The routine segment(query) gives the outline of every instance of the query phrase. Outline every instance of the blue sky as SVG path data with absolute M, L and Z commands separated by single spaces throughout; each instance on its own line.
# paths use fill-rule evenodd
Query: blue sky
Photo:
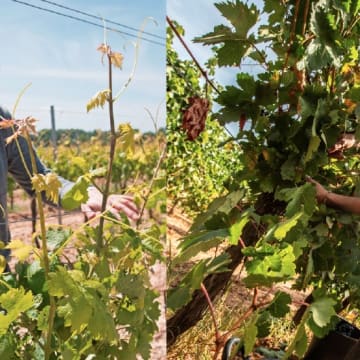
M 227 21 L 213 4 L 223 2 L 225 0 L 167 0 L 167 14 L 170 18 L 179 22 L 184 27 L 185 31 L 184 39 L 192 51 L 199 62 L 203 65 L 210 56 L 212 56 L 211 46 L 204 46 L 201 44 L 191 42 L 196 37 L 201 36 L 212 31 L 215 25 L 223 24 Z M 220 77 L 223 82 L 232 81 L 234 72 L 228 66 L 227 68 L 221 69 L 217 73 L 217 77 Z M 174 40 L 174 47 L 182 58 L 190 58 L 178 41 Z M 247 1 L 253 3 L 260 9 L 262 8 L 263 4 L 262 0 Z M 256 72 L 255 68 L 248 67 L 240 71 L 247 71 L 250 73 Z M 234 70 L 238 72 L 239 68 Z
M 22 97 L 15 117 L 20 118 L 31 115 L 39 120 L 38 129 L 50 127 L 50 104 L 55 106 L 56 128 L 79 128 L 87 130 L 109 128 L 106 108 L 86 113 L 86 104 L 96 92 L 107 88 L 107 69 L 101 62 L 101 55 L 96 49 L 104 40 L 104 29 L 29 7 L 10 0 L 2 1 L 0 16 L 0 39 L 2 46 L 0 66 L 0 85 L 1 103 L 11 110 L 21 90 L 28 84 L 32 84 Z M 135 128 L 145 131 L 154 130 L 154 125 L 145 108 L 157 118 L 158 126 L 164 126 L 166 121 L 165 104 L 165 47 L 142 40 L 134 79 L 115 105 L 116 124 L 128 122 Z M 157 25 L 151 21 L 147 22 L 145 31 L 165 37 L 165 22 L 166 0 L 151 1 L 147 0 L 53 0 L 59 4 L 105 18 L 139 29 L 147 17 L 155 18 Z M 120 90 L 129 77 L 135 59 L 134 38 L 109 31 L 106 38 L 113 50 L 124 54 L 123 70 L 114 69 L 114 92 Z M 41 0 L 22 0 L 28 3 L 86 19 L 93 22 L 100 22 L 84 16 L 58 8 Z M 129 29 L 117 27 L 126 32 L 137 34 Z M 165 40 L 153 38 L 143 35 L 164 44 Z M 108 27 L 116 27 L 111 23 Z
M 214 3 L 225 2 L 222 0 L 167 0 L 167 14 L 171 19 L 175 20 L 184 27 L 185 32 L 184 39 L 193 54 L 202 66 L 213 54 L 211 50 L 211 46 L 205 46 L 201 44 L 192 42 L 194 38 L 213 31 L 214 26 L 221 24 L 227 24 L 227 20 L 225 19 L 214 5 Z M 223 85 L 236 84 L 236 74 L 240 72 L 247 72 L 251 74 L 255 74 L 259 71 L 259 66 L 251 66 L 243 65 L 240 70 L 238 67 L 233 68 L 227 67 L 217 69 L 215 77 L 216 81 Z M 174 39 L 173 45 L 181 59 L 190 59 L 189 55 L 177 39 Z M 236 135 L 238 128 L 237 122 L 226 126 L 230 132 Z M 248 1 L 255 4 L 261 10 L 263 5 L 263 0 Z M 214 110 L 218 109 L 215 103 Z

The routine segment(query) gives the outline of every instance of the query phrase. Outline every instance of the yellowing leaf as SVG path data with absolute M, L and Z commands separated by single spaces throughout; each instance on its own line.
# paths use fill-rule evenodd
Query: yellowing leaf
M 263 149 L 262 152 L 262 154 L 265 160 L 268 161 L 269 161 L 270 157 L 269 152 L 267 149 Z
M 133 153 L 135 149 L 135 132 L 134 130 L 129 123 L 124 123 L 126 124 L 120 124 L 118 130 L 119 128 L 119 138 L 121 149 L 125 152 L 129 152 Z
M 295 226 L 303 214 L 303 212 L 301 211 L 296 214 L 289 219 L 281 223 L 276 229 L 274 233 L 275 238 L 279 239 L 277 240 L 282 240 L 286 235 L 289 230 Z
M 62 185 L 56 174 L 52 173 L 49 173 L 45 175 L 45 184 L 46 186 L 45 191 L 47 198 L 54 202 L 54 203 L 58 203 L 59 191 L 62 186 Z
M 352 70 L 352 64 L 350 63 L 346 63 L 342 66 L 341 71 L 342 74 L 350 73 Z
M 20 262 L 25 261 L 29 256 L 32 251 L 33 247 L 31 245 L 27 245 L 23 242 L 20 240 L 12 240 L 6 247 L 6 249 L 11 249 L 12 251 L 12 255 L 19 259 Z
M 91 110 L 100 106 L 103 107 L 106 101 L 108 101 L 110 96 L 110 90 L 108 89 L 104 90 L 103 90 L 96 93 L 94 97 L 90 99 L 86 106 L 88 112 Z
M 38 192 L 45 192 L 47 198 L 54 203 L 58 202 L 59 193 L 59 189 L 60 189 L 62 185 L 58 178 L 56 174 L 52 173 L 47 173 L 46 175 L 40 174 L 36 174 L 31 178 L 33 189 Z
M 110 56 L 111 60 L 111 62 L 114 66 L 120 68 L 121 70 L 123 61 L 124 58 L 122 54 L 117 52 L 111 52 Z
M 349 113 L 352 113 L 355 109 L 357 105 L 358 104 L 349 99 L 345 98 L 344 101 L 344 105 L 348 108 L 345 110 Z
M 72 164 L 81 168 L 82 170 L 86 170 L 88 167 L 88 163 L 86 159 L 85 161 L 85 158 L 77 156 L 73 157 L 71 159 Z
M 33 297 L 31 292 L 29 291 L 25 293 L 25 290 L 21 287 L 17 289 L 15 288 L 10 289 L 8 292 L 4 293 L 0 296 L 0 302 L 1 306 L 5 311 L 5 315 L 2 311 L 0 314 L 0 336 L 6 333 L 11 322 L 16 320 L 22 312 L 25 312 L 33 306 Z
M 2 255 L 0 255 L 0 274 L 3 273 L 6 267 L 7 262 L 4 256 Z
M 96 49 L 105 55 L 105 53 L 106 55 L 109 49 L 109 46 L 103 43 Z

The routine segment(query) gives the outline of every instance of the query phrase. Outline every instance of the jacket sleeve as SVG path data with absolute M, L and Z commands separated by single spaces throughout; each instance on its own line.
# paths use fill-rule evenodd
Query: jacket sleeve
M 8 164 L 8 170 L 15 180 L 31 197 L 34 193 L 32 186 L 30 174 L 33 173 L 29 149 L 26 141 L 23 137 L 19 136 L 16 141 L 13 141 L 6 145 Z M 58 177 L 62 185 L 59 194 L 60 198 L 72 187 L 73 183 L 61 177 Z M 44 175 L 52 171 L 44 166 L 38 157 L 35 150 L 34 150 L 37 172 Z M 7 111 L 1 108 L 0 109 L 0 115 L 7 119 L 11 119 L 11 114 Z M 4 129 L 7 133 L 6 136 L 10 136 L 14 133 L 12 129 Z M 48 199 L 44 198 L 44 200 L 51 203 Z

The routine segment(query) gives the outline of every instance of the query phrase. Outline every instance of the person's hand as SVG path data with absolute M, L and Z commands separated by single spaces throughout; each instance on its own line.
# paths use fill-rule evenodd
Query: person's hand
M 321 184 L 313 179 L 309 176 L 306 176 L 306 181 L 315 185 L 316 194 L 316 198 L 319 203 L 324 203 L 326 202 L 329 191 L 324 188 Z
M 335 144 L 335 145 L 328 149 L 328 155 L 331 157 L 339 159 L 343 159 L 344 158 L 343 151 L 344 151 L 358 145 L 358 143 L 355 138 L 355 134 L 345 133 L 340 138 Z
M 110 211 L 117 219 L 120 219 L 120 212 L 124 213 L 129 219 L 135 221 L 139 219 L 139 213 L 138 209 L 131 196 L 127 195 L 117 195 L 113 194 L 108 197 L 107 201 L 107 205 L 106 209 Z M 101 210 L 102 202 L 103 197 L 100 191 L 95 188 L 88 188 L 89 199 L 86 203 L 81 205 L 82 213 L 83 211 L 89 220 L 100 214 Z

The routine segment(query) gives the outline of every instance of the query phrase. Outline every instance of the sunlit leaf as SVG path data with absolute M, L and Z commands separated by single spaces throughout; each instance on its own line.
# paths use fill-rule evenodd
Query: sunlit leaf
M 7 311 L 0 313 L 0 335 L 6 334 L 9 325 L 19 317 L 21 313 L 25 312 L 33 306 L 33 294 L 29 291 L 26 292 L 24 288 L 21 287 L 17 289 L 13 288 L 6 292 L 0 295 L 0 304 L 2 308 Z
M 250 218 L 251 211 L 245 211 L 242 215 L 240 219 L 230 227 L 229 232 L 230 230 L 230 244 L 235 245 L 237 244 L 245 226 L 248 222 L 249 222 Z
M 297 213 L 290 218 L 286 220 L 279 224 L 274 233 L 274 235 L 277 239 L 281 240 L 285 238 L 286 234 L 298 223 L 299 219 L 303 216 L 303 212 L 302 211 Z
M 59 193 L 59 191 L 62 185 L 57 175 L 53 173 L 48 173 L 46 174 L 36 174 L 31 178 L 33 189 L 38 192 L 45 192 L 46 197 L 51 201 L 56 204 L 58 203 Z
M 307 152 L 305 158 L 305 162 L 308 162 L 312 158 L 314 153 L 316 153 L 318 149 L 321 142 L 320 138 L 317 136 L 312 136 L 310 140 Z
M 314 321 L 318 326 L 323 327 L 330 323 L 331 319 L 336 313 L 334 307 L 336 303 L 333 299 L 325 297 L 317 299 L 310 306 L 310 311 L 312 315 Z
M 86 203 L 89 197 L 88 192 L 88 188 L 90 184 L 90 180 L 86 177 L 85 176 L 81 176 L 67 193 L 62 197 L 61 202 L 62 206 L 66 209 L 68 210 L 72 210 L 80 206 L 81 204 Z
M 111 94 L 111 91 L 107 89 L 98 92 L 94 95 L 87 104 L 86 106 L 87 112 L 88 112 L 94 109 L 94 108 L 101 107 L 103 108 L 105 104 L 109 99 Z
M 122 67 L 123 60 L 124 58 L 122 54 L 117 52 L 111 52 L 110 56 L 111 60 L 111 63 L 116 67 L 121 69 Z
M 23 241 L 19 240 L 12 240 L 6 247 L 7 249 L 11 249 L 11 252 L 13 256 L 17 258 L 20 262 L 27 260 L 29 256 L 33 250 L 33 246 L 25 244 Z
M 118 128 L 119 132 L 119 140 L 122 151 L 127 152 L 133 153 L 135 149 L 135 134 L 136 134 L 134 130 L 129 123 L 123 123 L 125 124 L 120 124 Z

